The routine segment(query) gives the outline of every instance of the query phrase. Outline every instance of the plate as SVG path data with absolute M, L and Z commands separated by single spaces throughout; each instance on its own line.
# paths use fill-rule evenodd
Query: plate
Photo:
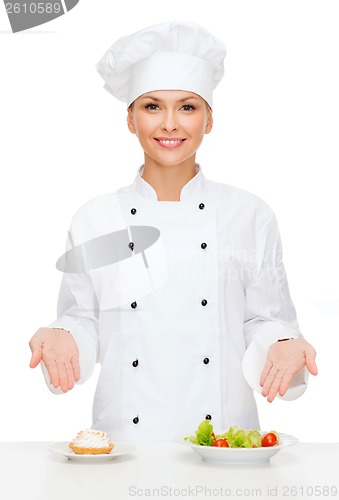
M 275 455 L 285 447 L 293 445 L 298 443 L 298 439 L 293 436 L 279 432 L 280 440 L 280 444 L 272 447 L 250 448 L 221 448 L 210 446 L 204 446 L 198 445 L 185 441 L 181 444 L 191 447 L 193 451 L 199 455 L 203 460 L 212 463 L 230 465 L 251 465 L 265 463 L 269 461 L 271 457 Z M 262 430 L 261 434 L 266 434 Z
M 111 460 L 117 457 L 127 455 L 131 453 L 135 452 L 136 448 L 133 444 L 127 443 L 115 443 L 114 447 L 109 454 L 89 455 L 80 455 L 73 452 L 69 447 L 69 442 L 60 442 L 58 443 L 54 443 L 49 447 L 49 451 L 66 457 L 71 460 L 83 462 L 99 462 Z

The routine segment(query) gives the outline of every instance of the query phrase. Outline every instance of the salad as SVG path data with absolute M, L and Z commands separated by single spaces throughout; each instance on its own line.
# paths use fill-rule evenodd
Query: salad
M 210 420 L 203 420 L 199 425 L 195 433 L 195 436 L 188 436 L 184 438 L 185 441 L 189 441 L 194 444 L 204 446 L 226 447 L 233 448 L 258 448 L 278 445 L 280 441 L 280 438 L 277 432 L 271 431 L 268 433 L 262 434 L 257 430 L 248 430 L 240 429 L 236 426 L 231 426 L 224 434 L 215 434 Z

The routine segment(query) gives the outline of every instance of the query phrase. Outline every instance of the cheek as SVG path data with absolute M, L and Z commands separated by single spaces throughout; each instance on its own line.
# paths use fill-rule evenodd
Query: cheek
M 203 135 L 204 136 L 206 128 L 206 124 L 204 123 L 203 123 L 198 125 L 198 124 L 191 129 L 192 135 L 198 139 L 202 139 Z
M 138 119 L 134 121 L 135 130 L 138 137 L 141 136 L 146 136 L 150 134 L 153 128 L 152 121 L 148 119 L 145 119 L 139 120 Z
M 206 130 L 207 122 L 207 118 L 205 117 L 199 117 L 199 119 L 189 120 L 187 120 L 185 124 L 183 124 L 184 128 L 188 131 L 192 137 L 200 137 L 204 135 Z

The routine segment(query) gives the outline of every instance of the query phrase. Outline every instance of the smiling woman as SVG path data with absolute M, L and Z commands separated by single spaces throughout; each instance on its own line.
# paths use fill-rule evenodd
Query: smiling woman
M 186 91 L 176 91 L 172 90 L 147 93 L 137 98 L 128 109 L 128 124 L 129 130 L 137 135 L 144 153 L 144 167 L 143 178 L 154 187 L 158 194 L 158 200 L 179 201 L 180 197 L 180 187 L 186 184 L 195 174 L 195 165 L 196 153 L 205 135 L 211 131 L 213 122 L 212 113 L 205 100 L 199 96 Z
M 30 342 L 33 368 L 41 362 L 49 388 L 54 392 L 66 392 L 90 377 L 97 362 L 102 366 L 94 401 L 92 427 L 105 432 L 115 441 L 166 441 L 187 433 L 202 419 L 212 420 L 216 427 L 259 428 L 259 423 L 253 389 L 260 387 L 269 402 L 276 397 L 296 398 L 305 391 L 308 371 L 316 375 L 315 350 L 301 337 L 282 262 L 282 250 L 276 218 L 265 202 L 252 194 L 231 186 L 207 180 L 196 160 L 197 151 L 204 137 L 212 128 L 213 90 L 223 77 L 225 50 L 224 44 L 201 27 L 189 22 L 171 22 L 149 27 L 119 40 L 104 54 L 97 67 L 109 92 L 127 105 L 127 125 L 140 143 L 145 158 L 132 185 L 90 201 L 80 208 L 73 217 L 69 233 L 69 255 L 60 290 L 57 319 L 49 327 L 39 329 Z M 149 232 L 159 235 L 150 243 Z M 113 244 L 112 251 L 107 252 L 107 240 Z

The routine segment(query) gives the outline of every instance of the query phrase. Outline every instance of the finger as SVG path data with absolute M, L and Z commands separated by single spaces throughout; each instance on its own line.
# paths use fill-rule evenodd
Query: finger
M 56 360 L 56 364 L 58 371 L 58 373 L 60 384 L 59 384 L 61 389 L 64 393 L 68 391 L 69 389 L 68 381 L 68 377 L 66 367 L 64 361 Z
M 267 396 L 269 392 L 273 382 L 278 372 L 278 369 L 272 366 L 272 367 L 268 375 L 267 376 L 263 386 L 262 394 L 263 396 Z
M 286 370 L 282 379 L 279 389 L 279 394 L 280 396 L 284 396 L 286 393 L 294 376 L 295 375 L 291 372 L 287 370 Z
M 272 403 L 278 393 L 282 382 L 284 377 L 284 372 L 278 370 L 272 382 L 269 390 L 267 396 L 267 401 Z
M 73 370 L 72 366 L 70 362 L 67 362 L 64 364 L 67 377 L 68 390 L 70 390 L 74 387 L 74 383 L 75 383 Z
M 51 383 L 55 388 L 59 387 L 60 383 L 58 367 L 54 358 L 48 357 L 45 356 L 43 360 L 44 363 L 49 374 Z
M 70 361 L 72 366 L 74 379 L 75 381 L 79 381 L 80 377 L 80 369 L 79 360 L 78 356 L 74 356 Z
M 265 365 L 261 374 L 260 380 L 260 384 L 262 388 L 263 387 L 267 377 L 273 365 L 272 361 L 266 361 Z
M 313 350 L 311 351 L 306 353 L 306 367 L 311 374 L 315 376 L 318 374 L 318 369 L 315 360 L 316 354 L 315 350 Z
M 32 368 L 35 368 L 39 364 L 42 359 L 42 352 L 41 348 L 37 348 L 32 351 L 32 354 L 29 366 Z
M 34 368 L 38 365 L 41 360 L 42 356 L 41 342 L 34 337 L 36 336 L 33 336 L 29 343 L 29 346 L 31 350 L 32 354 L 29 367 Z

